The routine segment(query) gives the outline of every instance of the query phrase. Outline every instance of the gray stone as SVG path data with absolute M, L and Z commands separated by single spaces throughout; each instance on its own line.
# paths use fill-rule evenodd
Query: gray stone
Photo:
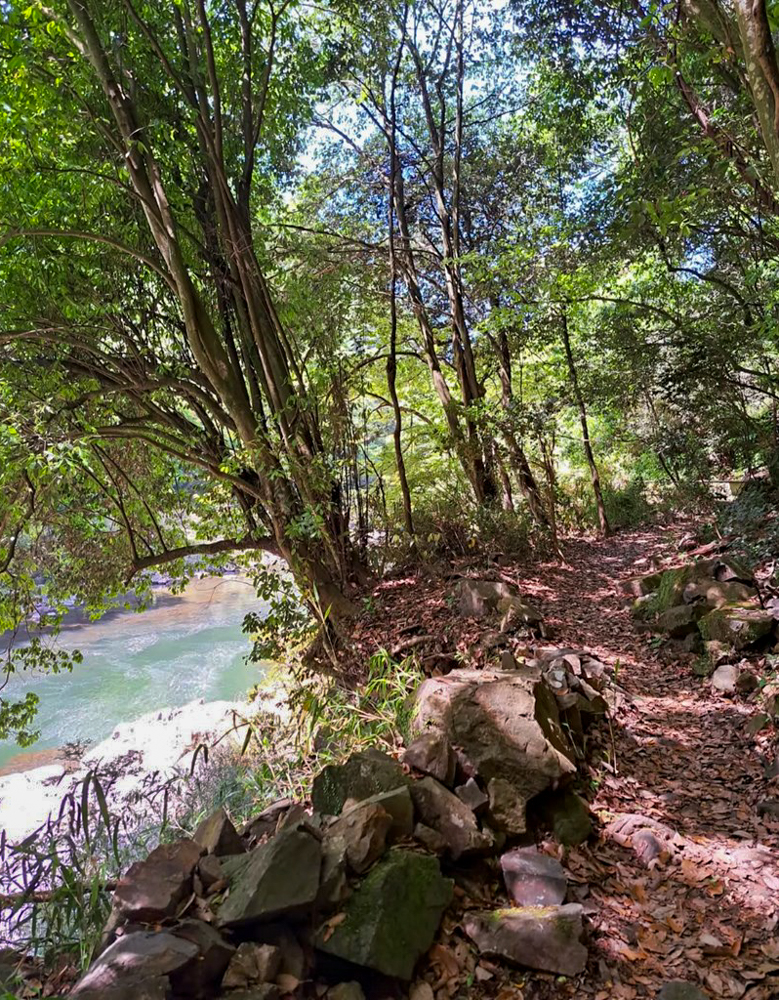
M 454 780 L 456 768 L 456 757 L 451 746 L 443 733 L 436 729 L 432 729 L 421 733 L 411 743 L 403 754 L 403 760 L 406 765 L 435 778 L 444 784 L 450 786 Z
M 194 871 L 204 850 L 193 841 L 184 839 L 171 844 L 161 845 L 151 852 L 146 860 L 134 863 L 119 881 L 114 896 L 114 909 L 119 916 L 129 921 L 148 923 L 156 922 L 175 915 L 179 905 L 192 891 Z
M 344 910 L 345 918 L 323 924 L 315 939 L 315 946 L 322 951 L 389 976 L 410 980 L 417 961 L 432 945 L 444 911 L 451 901 L 453 893 L 453 881 L 442 877 L 437 859 L 431 856 L 412 853 L 395 848 L 369 873 L 346 903 Z
M 671 607 L 659 615 L 657 621 L 658 628 L 674 639 L 682 639 L 689 635 L 697 633 L 698 623 L 706 608 L 696 605 L 687 604 Z
M 327 766 L 314 780 L 312 790 L 312 801 L 316 811 L 329 815 L 339 815 L 347 799 L 361 801 L 408 784 L 409 780 L 396 760 L 378 750 L 372 748 L 352 755 L 344 764 Z
M 306 950 L 288 925 L 282 924 L 263 925 L 253 930 L 254 937 L 261 943 L 275 945 L 279 950 L 281 955 L 280 974 L 293 977 L 301 981 L 307 978 L 311 969 L 311 962 L 310 957 Z
M 538 805 L 545 821 L 551 828 L 557 840 L 565 846 L 576 846 L 587 840 L 593 831 L 591 814 L 585 801 L 569 789 L 562 789 L 546 794 Z
M 489 802 L 489 796 L 479 786 L 474 778 L 468 778 L 464 785 L 456 786 L 455 793 L 473 812 L 477 814 L 485 808 Z
M 448 849 L 448 844 L 445 838 L 437 831 L 419 822 L 413 832 L 414 839 L 420 843 L 432 853 L 438 855 L 442 855 L 446 853 Z
M 214 928 L 201 920 L 187 919 L 172 928 L 171 933 L 197 946 L 199 953 L 198 959 L 178 971 L 171 974 L 171 983 L 176 993 L 182 996 L 197 998 L 211 995 L 214 985 L 220 981 L 236 949 L 226 942 Z
M 198 867 L 198 875 L 205 890 L 207 891 L 224 882 L 225 875 L 219 858 L 214 855 L 207 855 L 200 860 Z
M 512 783 L 502 778 L 492 778 L 488 784 L 489 814 L 492 825 L 496 828 L 510 834 L 520 834 L 525 832 L 527 828 L 526 819 L 526 799 L 520 794 Z
M 543 620 L 543 616 L 537 607 L 517 597 L 503 599 L 498 602 L 497 609 L 501 616 L 501 631 L 505 632 L 519 625 L 534 628 L 540 625 Z
M 226 989 L 243 988 L 254 984 L 269 982 L 275 979 L 279 971 L 281 963 L 281 950 L 276 946 L 251 942 L 245 942 L 240 944 L 232 957 L 222 980 L 222 986 Z
M 725 605 L 710 612 L 701 619 L 698 626 L 704 639 L 708 641 L 717 641 L 727 644 L 740 651 L 769 635 L 776 625 L 772 612 L 753 606 Z
M 197 828 L 192 839 L 201 846 L 207 854 L 212 854 L 218 856 L 239 854 L 245 851 L 245 845 L 225 811 L 221 806 L 202 821 Z
M 473 811 L 460 800 L 457 796 L 431 777 L 427 777 L 411 784 L 410 791 L 417 814 L 421 822 L 439 833 L 447 843 L 450 855 L 455 860 L 464 854 L 482 850 L 492 845 L 492 838 L 480 831 Z
M 518 596 L 518 589 L 502 581 L 495 581 L 464 579 L 460 581 L 458 589 L 458 606 L 460 614 L 466 617 L 484 618 L 497 609 L 498 604 L 501 600 Z
M 292 799 L 284 798 L 273 803 L 247 823 L 242 830 L 242 835 L 255 843 L 265 837 L 274 833 L 280 818 L 293 804 Z
M 661 989 L 657 995 L 657 1000 L 709 1000 L 709 995 L 705 993 L 693 984 L 685 981 L 673 981 L 665 984 Z
M 110 987 L 86 990 L 78 993 L 79 1000 L 171 1000 L 170 981 L 165 977 L 149 979 L 136 983 L 120 984 Z M 76 996 L 72 992 L 69 996 Z
M 476 911 L 466 914 L 463 924 L 466 933 L 484 954 L 503 958 L 522 966 L 562 975 L 575 976 L 584 970 L 587 959 L 587 950 L 580 942 L 582 934 L 582 907 L 578 904 L 568 904 L 563 906 L 527 907 L 494 911 Z
M 738 667 L 733 664 L 722 664 L 716 669 L 712 675 L 711 680 L 712 687 L 723 693 L 730 694 L 735 692 L 740 672 Z
M 218 909 L 217 925 L 221 927 L 235 927 L 255 922 L 270 921 L 279 916 L 303 912 L 314 904 L 318 895 L 322 854 L 320 842 L 308 832 L 293 830 L 278 835 L 246 855 L 223 859 L 223 867 L 229 883 L 229 893 Z
M 355 873 L 362 874 L 385 852 L 389 830 L 392 826 L 392 819 L 388 812 L 378 804 L 364 802 L 343 813 L 328 830 L 324 839 L 329 840 L 333 838 L 342 840 L 348 865 Z
M 394 842 L 412 834 L 414 823 L 414 809 L 408 786 L 404 785 L 390 791 L 376 795 L 362 801 L 361 805 L 379 805 L 390 815 L 392 821 L 388 835 L 388 841 Z
M 555 697 L 542 676 L 540 667 L 522 666 L 515 671 L 485 670 L 456 670 L 443 677 L 430 678 L 421 684 L 416 697 L 417 708 L 414 723 L 418 730 L 439 729 L 446 737 L 449 744 L 459 750 L 461 764 L 467 763 L 469 776 L 479 775 L 485 784 L 494 778 L 501 778 L 511 783 L 519 795 L 529 799 L 575 772 L 574 752 L 561 726 Z
M 779 799 L 773 798 L 775 799 L 764 799 L 757 804 L 757 809 L 758 815 L 765 816 L 774 821 L 779 820 Z
M 556 859 L 541 853 L 534 847 L 514 849 L 503 855 L 500 862 L 507 891 L 514 904 L 519 907 L 538 906 L 555 906 L 564 902 L 567 890 L 567 876 L 562 866 Z
M 73 989 L 71 995 L 85 998 L 119 990 L 124 991 L 135 989 L 135 994 L 126 993 L 128 998 L 139 994 L 141 986 L 149 991 L 151 996 L 160 995 L 160 979 L 167 990 L 167 980 L 163 978 L 179 971 L 196 959 L 199 953 L 197 945 L 166 932 L 155 933 L 139 931 L 124 935 L 107 948 Z

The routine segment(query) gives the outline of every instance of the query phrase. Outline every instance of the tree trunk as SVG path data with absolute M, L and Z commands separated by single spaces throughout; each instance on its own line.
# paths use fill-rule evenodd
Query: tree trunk
M 595 459 L 591 444 L 588 423 L 586 404 L 579 384 L 577 371 L 571 345 L 568 323 L 567 310 L 562 311 L 562 334 L 570 381 L 579 413 L 582 430 L 584 451 L 590 472 L 593 491 L 595 499 L 600 533 L 602 537 L 610 536 L 611 530 L 607 516 L 603 499 L 598 468 Z

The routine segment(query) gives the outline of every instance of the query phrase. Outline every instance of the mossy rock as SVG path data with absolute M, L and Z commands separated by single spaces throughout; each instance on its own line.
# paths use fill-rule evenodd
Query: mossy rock
M 312 790 L 312 800 L 315 810 L 326 815 L 339 815 L 347 799 L 359 801 L 408 785 L 410 781 L 397 761 L 375 748 L 353 754 L 344 764 L 326 766 L 314 780 Z
M 393 977 L 411 980 L 417 960 L 432 946 L 443 915 L 453 896 L 453 881 L 442 876 L 437 858 L 394 848 L 369 874 L 346 903 L 343 918 L 337 923 L 326 921 L 318 932 L 314 944 L 319 950 L 353 963 Z
M 698 627 L 704 640 L 708 642 L 718 642 L 728 644 L 737 650 L 741 650 L 768 636 L 773 630 L 776 623 L 772 613 L 753 605 L 737 604 L 723 606 L 707 613 L 698 623 Z

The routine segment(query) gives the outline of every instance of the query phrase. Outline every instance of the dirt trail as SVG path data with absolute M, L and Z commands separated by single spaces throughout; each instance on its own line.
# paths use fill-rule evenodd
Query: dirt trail
M 603 826 L 600 840 L 570 853 L 566 862 L 575 879 L 580 879 L 583 902 L 591 904 L 592 974 L 572 995 L 617 998 L 654 997 L 663 982 L 680 979 L 695 983 L 713 998 L 747 997 L 751 1000 L 779 998 L 779 825 L 758 817 L 757 801 L 778 794 L 777 779 L 766 780 L 763 764 L 776 752 L 774 732 L 749 735 L 744 724 L 760 710 L 756 699 L 724 698 L 693 674 L 688 663 L 665 662 L 636 627 L 618 590 L 618 580 L 650 570 L 652 561 L 675 556 L 672 534 L 655 529 L 625 533 L 601 543 L 572 542 L 566 550 L 567 564 L 543 563 L 521 579 L 522 590 L 539 601 L 556 643 L 589 648 L 606 661 L 619 666 L 618 681 L 631 697 L 597 738 L 591 775 L 593 806 Z M 663 824 L 679 835 L 668 854 L 647 865 L 628 847 L 620 846 L 605 828 L 619 814 L 637 814 Z

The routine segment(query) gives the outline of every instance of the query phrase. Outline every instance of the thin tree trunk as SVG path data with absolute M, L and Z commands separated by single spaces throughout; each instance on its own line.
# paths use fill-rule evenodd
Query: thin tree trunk
M 405 529 L 413 545 L 415 536 L 411 498 L 402 446 L 402 413 L 396 385 L 397 365 L 397 264 L 395 250 L 395 217 L 393 192 L 395 191 L 398 168 L 396 141 L 396 132 L 397 126 L 395 101 L 397 80 L 403 49 L 399 48 L 392 78 L 390 96 L 390 178 L 388 204 L 390 291 L 390 335 L 389 352 L 386 365 L 388 389 L 392 405 L 394 417 L 393 439 L 396 463 L 402 497 Z
M 591 444 L 588 423 L 586 404 L 579 384 L 578 375 L 572 350 L 568 324 L 567 310 L 562 311 L 562 334 L 570 381 L 579 413 L 586 459 L 589 467 L 597 511 L 600 534 L 604 537 L 610 536 L 611 530 L 607 516 L 603 499 L 598 468 L 595 459 Z

